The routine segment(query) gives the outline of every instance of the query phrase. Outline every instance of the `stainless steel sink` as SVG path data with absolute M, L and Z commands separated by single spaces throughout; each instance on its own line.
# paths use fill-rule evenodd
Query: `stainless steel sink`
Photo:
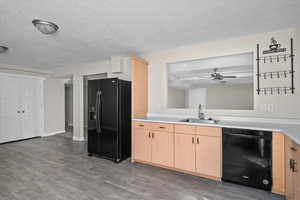
M 180 122 L 196 123 L 204 123 L 217 124 L 218 122 L 217 120 L 209 119 L 205 119 L 201 120 L 203 119 L 193 118 L 188 118 L 186 119 L 180 120 Z

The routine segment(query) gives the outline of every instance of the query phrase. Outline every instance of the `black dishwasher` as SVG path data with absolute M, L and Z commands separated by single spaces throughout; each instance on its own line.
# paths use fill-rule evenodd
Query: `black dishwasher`
M 272 186 L 272 132 L 264 131 L 250 130 L 242 129 L 222 128 L 223 136 L 222 141 L 223 145 L 223 171 L 222 180 L 240 184 L 257 188 L 265 190 L 270 191 Z

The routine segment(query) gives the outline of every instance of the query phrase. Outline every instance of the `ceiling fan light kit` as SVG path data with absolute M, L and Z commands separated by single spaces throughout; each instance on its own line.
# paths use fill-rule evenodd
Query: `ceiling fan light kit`
M 54 34 L 59 29 L 58 25 L 55 24 L 55 23 L 43 20 L 38 19 L 34 19 L 32 22 L 33 25 L 42 33 L 47 35 L 52 34 Z

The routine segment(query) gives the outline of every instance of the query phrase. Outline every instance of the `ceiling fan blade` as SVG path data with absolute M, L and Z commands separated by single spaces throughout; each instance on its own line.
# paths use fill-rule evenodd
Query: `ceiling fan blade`
M 222 78 L 237 78 L 237 76 L 222 76 Z
M 186 81 L 201 80 L 206 80 L 211 78 L 209 77 L 203 77 L 205 76 L 201 77 L 196 76 L 192 77 L 184 77 L 179 79 L 182 81 Z

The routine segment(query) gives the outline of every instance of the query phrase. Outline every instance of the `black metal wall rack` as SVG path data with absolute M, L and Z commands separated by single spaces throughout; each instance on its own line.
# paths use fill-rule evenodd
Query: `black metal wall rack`
M 260 47 L 258 43 L 257 46 L 257 59 L 256 57 L 257 65 L 257 93 L 258 95 L 263 94 L 285 94 L 289 93 L 294 94 L 295 90 L 294 83 L 295 70 L 294 69 L 294 56 L 293 38 L 291 38 L 290 41 L 290 53 L 285 53 L 274 55 L 272 55 L 260 56 Z M 261 64 L 269 63 L 273 63 L 277 62 L 278 63 L 281 61 L 287 62 L 287 60 L 290 60 L 290 70 L 275 71 L 263 72 L 261 74 L 260 70 Z M 260 80 L 261 78 L 265 79 L 269 79 L 278 78 L 276 79 L 285 78 L 290 78 L 290 85 L 288 86 L 266 87 L 262 88 Z M 275 51 L 274 52 L 270 51 L 269 51 L 268 54 L 275 53 L 279 53 Z M 263 51 L 266 52 L 268 51 Z

